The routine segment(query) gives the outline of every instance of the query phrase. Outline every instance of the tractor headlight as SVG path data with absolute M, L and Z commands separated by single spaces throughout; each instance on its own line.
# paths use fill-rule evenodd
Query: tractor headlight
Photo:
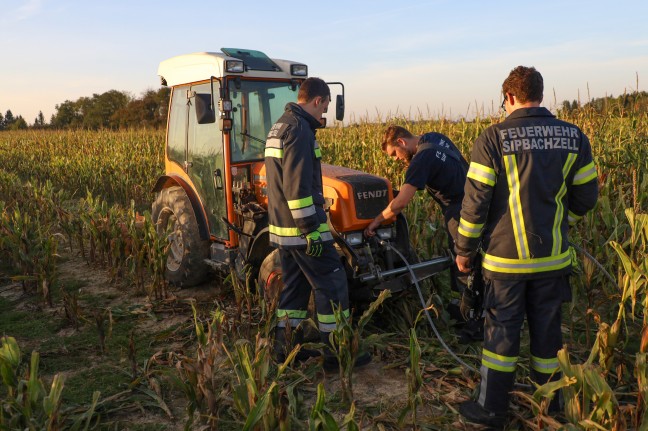
M 243 73 L 244 71 L 244 65 L 243 61 L 239 60 L 226 60 L 226 71 L 229 73 Z
M 354 246 L 362 244 L 363 240 L 363 233 L 361 232 L 354 232 L 345 235 L 345 238 L 349 245 Z
M 387 240 L 392 238 L 392 229 L 391 227 L 387 227 L 385 228 L 381 228 L 376 230 L 376 232 L 379 238 L 383 240 Z
M 302 64 L 294 64 L 290 65 L 291 75 L 296 76 L 307 76 L 308 70 L 307 66 Z

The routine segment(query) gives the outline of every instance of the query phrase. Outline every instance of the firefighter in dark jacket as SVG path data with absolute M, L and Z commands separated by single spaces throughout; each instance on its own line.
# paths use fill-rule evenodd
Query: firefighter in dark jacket
M 428 194 L 439 204 L 444 218 L 444 223 L 450 249 L 454 250 L 454 244 L 457 238 L 461 205 L 464 194 L 464 186 L 469 165 L 459 150 L 449 138 L 441 133 L 431 132 L 420 135 L 414 135 L 404 127 L 392 125 L 385 130 L 381 150 L 392 159 L 401 161 L 407 165 L 404 182 L 398 193 L 385 209 L 373 219 L 363 233 L 368 237 L 375 236 L 375 231 L 384 221 L 392 218 L 401 213 L 419 190 L 427 190 Z M 478 317 L 472 319 L 460 316 L 459 305 L 451 302 L 448 308 L 451 315 L 461 322 L 465 319 L 467 323 L 460 332 L 460 342 L 468 342 L 482 339 L 482 319 Z M 451 286 L 453 291 L 461 295 L 466 287 L 468 275 L 458 272 L 454 264 L 451 268 Z
M 467 401 L 461 404 L 460 413 L 470 421 L 497 427 L 504 426 L 509 403 L 509 393 L 513 388 L 520 344 L 520 332 L 526 314 L 530 335 L 530 378 L 540 385 L 559 378 L 557 352 L 562 347 L 561 324 L 561 303 L 571 300 L 569 278 L 572 257 L 568 239 L 568 227 L 594 207 L 598 194 L 597 175 L 588 138 L 575 125 L 556 119 L 547 109 L 540 107 L 543 97 L 543 78 L 534 68 L 520 66 L 512 70 L 502 86 L 504 98 L 503 106 L 508 114 L 506 120 L 485 130 L 474 144 L 462 208 L 456 249 L 458 270 L 468 272 L 474 255 L 481 251 L 484 280 L 485 337 L 482 354 L 480 393 L 477 401 Z M 549 406 L 550 413 L 559 410 L 559 397 L 555 396 Z
M 321 150 L 316 139 L 316 129 L 322 126 L 321 119 L 330 102 L 330 91 L 328 85 L 320 78 L 308 78 L 300 86 L 297 103 L 287 103 L 284 113 L 271 129 L 266 140 L 265 159 L 267 183 L 270 243 L 279 249 L 284 287 L 281 293 L 277 309 L 278 324 L 275 330 L 275 357 L 282 362 L 294 345 L 302 343 L 303 337 L 300 324 L 307 316 L 307 309 L 312 289 L 314 293 L 318 324 L 322 340 L 328 347 L 324 352 L 324 368 L 332 370 L 338 368 L 338 363 L 330 348 L 330 334 L 336 327 L 332 306 L 339 307 L 345 315 L 349 316 L 349 304 L 346 274 L 334 245 L 324 208 L 321 162 Z M 296 358 L 300 360 L 317 355 L 316 351 L 302 349 Z M 370 361 L 372 357 L 366 352 L 356 359 L 356 365 L 361 365 Z M 287 340 L 287 326 L 291 327 L 292 341 Z

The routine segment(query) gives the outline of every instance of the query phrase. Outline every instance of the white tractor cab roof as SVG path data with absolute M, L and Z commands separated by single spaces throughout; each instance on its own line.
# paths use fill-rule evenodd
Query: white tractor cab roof
M 221 48 L 221 52 L 203 52 L 176 56 L 161 62 L 158 69 L 158 74 L 161 78 L 162 85 L 172 86 L 207 80 L 212 77 L 235 76 L 276 78 L 290 79 L 295 78 L 307 78 L 308 70 L 305 64 L 292 61 L 279 59 L 272 59 L 262 52 L 253 50 L 232 48 Z

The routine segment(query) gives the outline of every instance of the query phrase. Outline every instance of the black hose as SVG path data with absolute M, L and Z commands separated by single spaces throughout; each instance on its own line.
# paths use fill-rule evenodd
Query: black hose
M 460 364 L 473 372 L 477 372 L 476 369 L 468 364 L 456 355 L 445 342 L 434 324 L 429 312 L 419 284 L 416 276 L 409 263 L 402 253 L 386 241 L 380 240 L 380 244 L 389 248 L 396 252 L 406 265 L 414 282 L 420 301 L 428 321 L 434 333 L 438 340 L 447 352 Z

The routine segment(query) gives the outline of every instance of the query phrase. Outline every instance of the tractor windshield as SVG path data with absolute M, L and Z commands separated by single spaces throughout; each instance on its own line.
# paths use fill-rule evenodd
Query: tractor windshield
M 299 86 L 291 86 L 291 82 L 280 81 L 241 80 L 235 84 L 230 80 L 230 98 L 232 102 L 232 108 L 233 126 L 230 134 L 231 156 L 232 162 L 239 162 L 263 159 L 266 138 L 270 129 L 283 113 L 287 102 L 296 102 Z

